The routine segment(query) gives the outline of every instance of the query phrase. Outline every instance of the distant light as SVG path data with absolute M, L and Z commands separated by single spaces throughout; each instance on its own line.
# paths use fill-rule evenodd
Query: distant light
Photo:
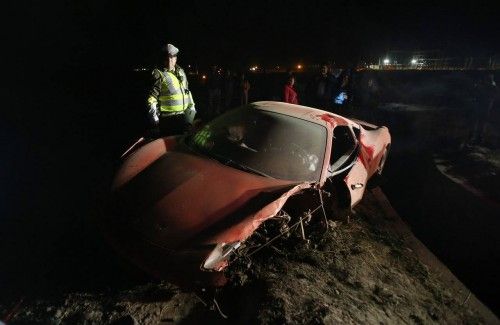
M 383 60 L 383 63 L 386 65 L 388 65 L 390 62 L 391 61 L 387 58 Z
M 256 71 L 258 68 L 258 66 L 252 66 L 252 68 L 251 66 L 249 70 L 252 71 Z
M 188 65 L 188 68 L 191 68 L 191 65 Z
M 302 69 L 302 65 L 300 64 L 298 64 L 297 67 L 297 69 Z
M 206 75 L 202 75 L 202 79 L 206 79 Z
M 417 60 L 416 59 L 412 59 L 411 62 L 411 64 L 417 64 Z

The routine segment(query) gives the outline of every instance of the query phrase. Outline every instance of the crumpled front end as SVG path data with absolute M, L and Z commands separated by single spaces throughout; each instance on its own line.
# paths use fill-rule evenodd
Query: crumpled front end
M 185 283 L 199 282 L 220 285 L 225 282 L 221 272 L 227 265 L 234 252 L 239 248 L 238 244 L 243 242 L 266 220 L 276 215 L 283 206 L 289 197 L 310 186 L 309 182 L 297 185 L 296 182 L 279 180 L 252 174 L 226 166 L 216 161 L 179 151 L 168 151 L 162 143 L 158 141 L 144 146 L 128 158 L 117 173 L 108 211 L 101 222 L 106 235 L 116 249 L 152 275 Z
M 284 192 L 276 199 L 268 204 L 260 210 L 236 223 L 231 227 L 207 239 L 208 242 L 214 242 L 218 243 L 203 264 L 202 269 L 214 271 L 222 271 L 228 266 L 231 258 L 244 243 L 246 239 L 252 235 L 264 222 L 276 216 L 283 207 L 289 198 L 307 188 L 311 187 L 311 183 L 302 183 L 291 188 Z

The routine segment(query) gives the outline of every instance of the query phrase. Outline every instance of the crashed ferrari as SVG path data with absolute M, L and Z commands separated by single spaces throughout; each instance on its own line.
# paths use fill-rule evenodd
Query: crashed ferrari
M 127 152 L 113 182 L 108 208 L 100 221 L 105 235 L 116 249 L 155 277 L 218 285 L 226 283 L 224 272 L 236 259 L 247 258 L 271 242 L 295 230 L 304 232 L 304 225 L 312 219 L 322 220 L 327 227 L 327 218 L 332 218 L 348 211 L 360 201 L 369 181 L 381 174 L 389 151 L 391 139 L 387 129 L 313 108 L 279 102 L 266 101 L 253 103 L 227 112 L 187 135 L 161 138 L 150 142 L 143 142 Z

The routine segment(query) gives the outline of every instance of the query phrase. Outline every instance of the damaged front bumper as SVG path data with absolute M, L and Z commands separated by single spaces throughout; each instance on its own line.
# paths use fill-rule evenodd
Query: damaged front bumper
M 241 241 L 230 243 L 218 243 L 214 249 L 205 261 L 202 267 L 202 270 L 215 271 L 221 271 L 228 266 L 229 260 L 233 254 L 237 251 L 237 249 L 241 247 L 242 243 Z

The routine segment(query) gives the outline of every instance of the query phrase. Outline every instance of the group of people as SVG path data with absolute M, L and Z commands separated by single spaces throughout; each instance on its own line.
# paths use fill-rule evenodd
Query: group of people
M 149 121 L 152 126 L 150 136 L 153 137 L 181 134 L 188 130 L 193 123 L 197 112 L 195 107 L 195 103 L 192 95 L 190 91 L 186 74 L 182 68 L 177 64 L 177 57 L 180 50 L 172 44 L 168 44 L 163 47 L 164 57 L 164 62 L 163 69 L 154 69 L 152 73 L 153 79 L 153 83 L 147 99 L 149 108 Z M 209 117 L 217 116 L 224 110 L 228 109 L 233 103 L 235 88 L 235 81 L 233 73 L 229 70 L 225 70 L 225 75 L 221 77 L 221 71 L 214 66 L 211 73 L 208 77 L 207 83 L 208 91 L 208 113 Z M 250 84 L 247 78 L 242 73 L 239 86 L 240 94 L 240 100 L 242 105 L 248 104 Z
M 150 121 L 153 126 L 153 136 L 180 134 L 186 131 L 193 122 L 196 114 L 195 104 L 189 88 L 186 73 L 177 63 L 178 48 L 171 44 L 167 44 L 163 49 L 164 55 L 164 69 L 154 69 L 152 73 L 153 77 L 153 85 L 148 95 L 149 115 Z M 324 64 L 317 75 L 307 85 L 302 99 L 295 87 L 296 80 L 294 74 L 288 74 L 287 82 L 284 86 L 282 100 L 289 103 L 306 105 L 336 112 L 345 105 L 350 93 L 349 88 L 349 74 L 340 70 L 332 71 L 328 65 Z M 248 104 L 249 97 L 250 83 L 243 73 L 237 83 L 235 76 L 230 70 L 226 70 L 222 76 L 221 70 L 214 66 L 207 80 L 208 99 L 207 116 L 215 117 L 235 104 L 234 98 L 239 97 L 241 105 Z M 239 96 L 234 96 L 236 86 L 239 92 Z
M 294 104 L 301 104 L 339 113 L 348 103 L 352 93 L 350 87 L 350 77 L 349 70 L 344 70 L 340 69 L 334 70 L 327 64 L 323 64 L 320 69 L 319 74 L 315 75 L 306 86 L 301 98 L 299 100 L 299 93 L 295 86 L 296 82 L 295 76 L 290 73 L 284 86 L 283 91 L 283 101 Z
M 165 54 L 163 69 L 154 69 L 152 73 L 153 77 L 153 85 L 149 93 L 148 100 L 150 121 L 153 126 L 151 136 L 183 134 L 192 124 L 196 114 L 195 104 L 189 88 L 186 73 L 177 63 L 178 48 L 171 44 L 167 44 L 163 49 Z M 289 73 L 283 89 L 281 100 L 288 103 L 305 105 L 318 108 L 336 113 L 346 113 L 345 108 L 352 99 L 352 93 L 351 76 L 348 70 L 332 70 L 330 65 L 323 64 L 320 69 L 319 74 L 315 75 L 299 92 L 296 87 L 296 79 L 294 74 Z M 235 104 L 247 105 L 249 98 L 250 83 L 243 73 L 238 83 L 236 83 L 235 75 L 228 69 L 222 77 L 221 71 L 214 67 L 207 80 L 208 96 L 208 117 L 215 117 Z M 472 127 L 470 135 L 470 143 L 481 143 L 483 139 L 483 134 L 496 94 L 496 84 L 492 74 L 488 74 L 475 84 L 476 113 L 472 122 Z M 236 84 L 240 92 L 239 96 L 233 96 Z M 372 81 L 368 90 L 372 88 L 377 89 L 376 85 Z M 239 98 L 239 103 L 235 102 L 234 98 Z
M 235 104 L 239 104 L 243 105 L 248 104 L 250 85 L 249 81 L 243 72 L 238 79 L 234 73 L 229 69 L 223 70 L 216 66 L 212 66 L 211 72 L 208 76 L 207 84 L 208 96 L 207 116 L 212 117 L 216 116 L 227 110 Z

